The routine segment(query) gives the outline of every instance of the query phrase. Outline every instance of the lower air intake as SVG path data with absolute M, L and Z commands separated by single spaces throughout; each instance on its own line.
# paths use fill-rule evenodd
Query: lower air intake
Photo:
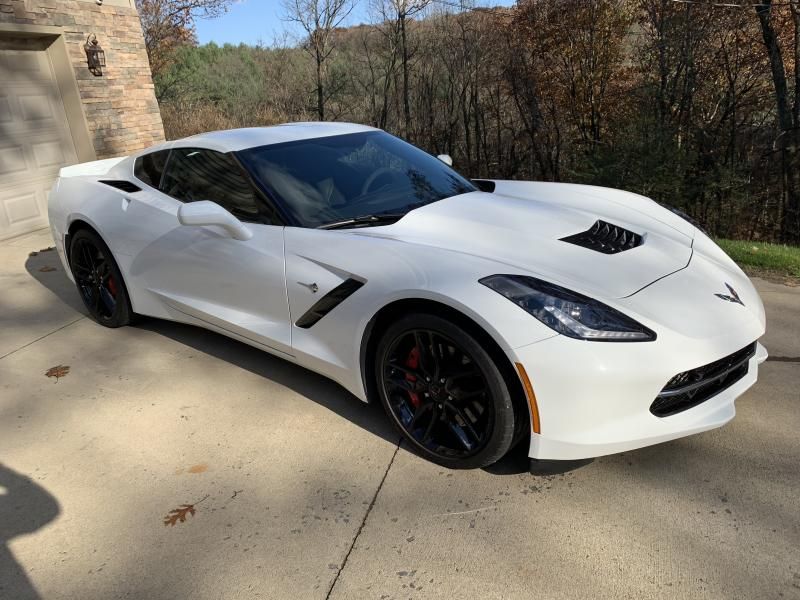
M 744 348 L 732 354 L 707 365 L 677 374 L 665 386 L 650 407 L 650 412 L 659 417 L 664 417 L 676 414 L 694 407 L 702 403 L 728 388 L 741 379 L 748 373 L 750 359 L 756 352 L 756 341 Z
M 599 219 L 589 230 L 563 238 L 560 240 L 606 254 L 614 254 L 640 246 L 643 242 L 643 236 Z

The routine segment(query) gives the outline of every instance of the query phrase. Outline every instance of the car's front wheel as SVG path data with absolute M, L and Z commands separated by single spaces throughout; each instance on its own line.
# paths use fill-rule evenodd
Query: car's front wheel
M 122 276 L 109 248 L 97 234 L 87 229 L 81 229 L 74 234 L 69 244 L 69 263 L 80 295 L 92 318 L 103 326 L 114 328 L 123 326 L 130 323 L 132 313 L 129 298 Z
M 375 366 L 378 391 L 386 412 L 407 441 L 421 454 L 434 462 L 452 468 L 475 468 L 490 465 L 506 454 L 514 439 L 515 415 L 509 387 L 497 365 L 474 337 L 450 321 L 432 314 L 420 313 L 405 316 L 388 327 L 378 343 Z

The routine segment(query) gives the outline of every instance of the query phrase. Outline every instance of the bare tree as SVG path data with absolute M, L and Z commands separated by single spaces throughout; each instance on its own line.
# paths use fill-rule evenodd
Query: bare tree
M 196 18 L 214 18 L 226 12 L 233 0 L 136 0 L 136 6 L 139 14 L 152 72 L 155 78 L 169 65 L 173 51 L 179 46 L 195 42 L 194 22 Z
M 306 51 L 312 56 L 315 62 L 317 109 L 319 121 L 325 120 L 325 115 L 327 72 L 327 63 L 334 49 L 334 31 L 341 26 L 354 7 L 356 0 L 284 0 L 285 17 L 287 21 L 297 23 L 307 35 Z
M 406 138 L 411 138 L 410 82 L 410 64 L 411 52 L 409 44 L 407 24 L 408 20 L 424 10 L 433 0 L 379 0 L 377 8 L 384 22 L 392 23 L 390 31 L 394 31 L 399 37 L 399 46 L 401 59 L 402 81 L 402 90 L 404 125 L 404 134 Z

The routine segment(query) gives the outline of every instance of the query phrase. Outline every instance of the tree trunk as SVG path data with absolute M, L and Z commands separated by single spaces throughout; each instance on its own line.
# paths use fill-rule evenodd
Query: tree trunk
M 792 200 L 789 204 L 788 227 L 792 240 L 796 243 L 800 242 L 800 0 L 792 0 L 790 6 L 794 24 L 794 91 L 793 128 L 790 138 L 792 142 L 791 147 L 791 156 L 792 160 L 789 166 L 789 176 L 792 180 L 790 186 L 794 193 Z
M 317 87 L 316 85 L 317 97 L 317 109 L 319 121 L 325 121 L 325 113 L 324 90 L 323 85 L 322 62 L 322 57 L 317 53 L 316 62 L 316 79 Z
M 755 8 L 761 27 L 763 40 L 768 52 L 775 94 L 779 133 L 776 141 L 779 146 L 781 154 L 781 164 L 784 187 L 784 207 L 781 223 L 781 236 L 784 242 L 800 242 L 800 168 L 797 149 L 798 124 L 794 119 L 789 103 L 789 92 L 780 43 L 771 20 L 771 0 L 764 0 Z M 795 17 L 795 53 L 797 46 L 797 27 L 798 19 Z
M 399 16 L 401 34 L 402 54 L 403 97 L 404 125 L 404 135 L 406 139 L 410 140 L 410 127 L 411 121 L 409 91 L 409 56 L 407 43 L 406 20 L 406 15 L 403 11 Z

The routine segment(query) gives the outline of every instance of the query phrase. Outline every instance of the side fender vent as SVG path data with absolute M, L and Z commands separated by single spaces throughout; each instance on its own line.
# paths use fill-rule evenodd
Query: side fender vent
M 614 254 L 635 248 L 641 245 L 644 241 L 641 235 L 599 219 L 589 230 L 562 238 L 560 240 L 606 254 Z
M 296 321 L 295 326 L 306 329 L 311 327 L 364 285 L 364 281 L 360 281 L 353 278 L 349 278 L 329 292 L 318 301 L 305 313 Z
M 141 188 L 135 184 L 129 181 L 123 180 L 99 180 L 99 183 L 101 183 L 128 193 L 133 193 L 141 191 Z

